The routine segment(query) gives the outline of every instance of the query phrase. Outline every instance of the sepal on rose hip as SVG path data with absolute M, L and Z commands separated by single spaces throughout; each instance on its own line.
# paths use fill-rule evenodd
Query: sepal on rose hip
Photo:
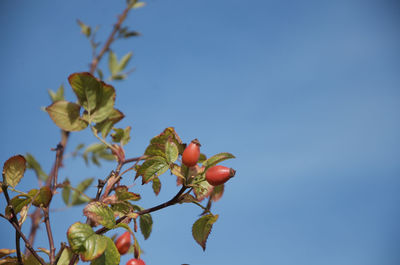
M 217 186 L 225 183 L 226 182 L 235 175 L 236 171 L 234 169 L 223 166 L 217 165 L 210 168 L 206 171 L 206 179 L 208 183 L 214 186 Z

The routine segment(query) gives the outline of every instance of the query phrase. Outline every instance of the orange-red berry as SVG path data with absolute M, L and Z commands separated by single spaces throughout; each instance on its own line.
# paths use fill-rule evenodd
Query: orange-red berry
M 146 265 L 144 261 L 140 259 L 131 259 L 125 264 L 128 265 Z
M 200 155 L 200 146 L 201 146 L 198 140 L 196 139 L 195 139 L 186 147 L 182 155 L 182 160 L 183 164 L 187 166 L 187 167 L 191 167 L 196 165 L 199 159 Z
M 208 183 L 214 186 L 217 186 L 223 184 L 235 175 L 235 171 L 231 168 L 226 167 L 218 165 L 217 165 L 210 168 L 206 171 L 206 179 Z
M 129 232 L 128 231 L 124 233 L 115 241 L 116 248 L 117 246 L 118 252 L 122 255 L 123 255 L 127 253 L 130 247 L 131 243 L 131 236 Z

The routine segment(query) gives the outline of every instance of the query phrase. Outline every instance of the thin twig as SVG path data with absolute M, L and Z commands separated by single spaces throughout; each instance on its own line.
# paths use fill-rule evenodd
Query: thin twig
M 10 224 L 14 227 L 16 231 L 23 240 L 25 242 L 25 246 L 30 252 L 36 258 L 40 264 L 45 265 L 46 265 L 43 261 L 38 255 L 37 253 L 32 247 L 29 242 L 29 241 L 22 232 L 19 226 L 20 225 L 15 224 L 12 220 L 8 219 L 7 217 L 0 213 L 0 217 L 4 218 L 5 219 L 10 222 Z
M 96 69 L 98 64 L 102 58 L 105 53 L 109 50 L 110 46 L 115 39 L 114 39 L 116 34 L 119 30 L 120 29 L 123 22 L 126 18 L 131 8 L 129 5 L 128 5 L 123 12 L 119 17 L 118 21 L 114 26 L 113 30 L 109 36 L 105 44 L 102 49 L 99 53 L 93 60 L 90 67 L 90 73 L 92 73 L 93 74 Z
M 63 159 L 64 151 L 66 147 L 70 133 L 70 132 L 65 131 L 61 130 L 61 140 L 59 144 L 62 148 L 59 148 L 59 150 L 56 155 L 56 159 L 53 166 L 48 178 L 46 181 L 46 186 L 50 187 L 51 183 L 56 173 L 58 176 L 58 171 L 59 167 L 61 167 Z M 38 230 L 40 224 L 40 220 L 42 216 L 41 214 L 41 210 L 38 206 L 33 213 L 31 215 L 31 227 L 29 237 L 29 245 L 33 245 L 36 235 L 37 230 Z M 29 255 L 29 251 L 26 250 L 25 253 L 26 256 Z M 57 185 L 54 186 L 57 187 Z
M 44 208 L 43 207 L 44 219 L 44 220 L 48 237 L 50 249 L 50 256 L 49 254 L 50 260 L 50 265 L 54 265 L 55 257 L 55 249 L 53 237 L 51 228 L 50 223 L 49 215 L 49 211 L 48 207 Z
M 7 186 L 3 184 L 2 187 L 3 193 L 6 199 L 7 205 L 10 208 L 12 216 L 11 215 L 11 220 L 9 219 L 7 219 L 19 229 L 19 223 L 15 212 L 13 207 L 10 203 L 10 198 L 8 193 Z M 21 252 L 20 247 L 20 236 L 18 232 L 16 231 L 15 237 L 15 241 L 17 256 L 18 261 L 19 265 L 23 265 Z
M 158 205 L 135 213 L 139 215 L 139 216 L 145 214 L 153 212 L 173 205 L 179 202 L 180 197 L 184 192 L 187 188 L 188 187 L 183 186 L 173 198 L 168 201 Z M 103 234 L 108 231 L 110 230 L 104 226 L 96 231 L 96 234 Z M 117 224 L 122 222 L 123 221 L 128 217 L 126 216 L 124 216 L 116 220 L 116 222 Z

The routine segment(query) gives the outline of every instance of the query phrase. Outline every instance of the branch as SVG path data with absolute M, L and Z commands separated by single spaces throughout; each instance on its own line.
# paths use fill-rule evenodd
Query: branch
M 90 67 L 90 73 L 94 73 L 96 69 L 98 64 L 102 58 L 104 54 L 108 51 L 112 43 L 115 39 L 114 38 L 116 34 L 120 28 L 123 22 L 126 18 L 129 11 L 131 9 L 129 4 L 120 16 L 118 21 L 114 26 L 113 30 L 107 40 L 101 51 L 99 53 L 93 60 Z
M 65 150 L 70 133 L 66 131 L 61 130 L 61 140 L 57 147 L 56 159 L 53 166 L 48 178 L 46 181 L 46 185 L 50 187 L 51 187 L 51 182 L 54 178 L 55 182 L 54 189 L 57 187 L 56 182 L 57 182 L 58 172 L 59 167 L 61 167 L 63 159 L 64 151 Z M 31 227 L 29 237 L 29 245 L 33 245 L 36 235 L 37 229 L 39 228 L 41 216 L 41 211 L 39 207 L 37 207 L 33 213 L 31 215 Z M 25 255 L 29 255 L 29 253 L 26 249 L 25 254 Z
M 44 217 L 44 221 L 46 226 L 46 229 L 48 237 L 50 248 L 50 256 L 49 254 L 50 260 L 50 265 L 54 265 L 55 257 L 55 249 L 53 237 L 51 228 L 50 224 L 49 213 L 49 208 L 47 207 L 45 208 L 43 208 Z
M 41 265 L 46 265 L 38 255 L 37 253 L 32 247 L 29 242 L 29 241 L 22 232 L 19 226 L 20 225 L 15 224 L 12 220 L 8 219 L 7 217 L 0 213 L 0 217 L 2 217 L 11 223 L 11 224 L 15 229 L 19 236 L 23 239 L 25 243 L 25 247 L 31 252 Z
M 158 205 L 135 213 L 139 215 L 139 216 L 145 214 L 160 210 L 169 206 L 171 206 L 179 202 L 180 197 L 184 192 L 187 188 L 188 187 L 183 186 L 173 198 L 168 201 Z M 96 231 L 96 234 L 103 234 L 108 231 L 110 230 L 110 229 L 103 227 Z M 127 218 L 127 215 L 116 220 L 116 222 L 117 224 L 122 222 L 123 221 Z
M 5 218 L 12 224 L 19 229 L 19 225 L 17 217 L 13 207 L 10 203 L 10 198 L 8 193 L 7 186 L 6 186 L 3 184 L 1 188 L 2 188 L 3 192 L 7 202 L 7 206 L 10 208 L 12 216 L 11 219 Z M 16 242 L 15 241 L 16 247 L 17 257 L 19 265 L 23 265 L 21 252 L 20 247 L 20 236 L 16 230 L 15 238 Z

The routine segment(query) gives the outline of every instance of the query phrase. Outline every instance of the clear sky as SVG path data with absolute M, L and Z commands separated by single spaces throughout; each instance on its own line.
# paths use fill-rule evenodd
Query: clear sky
M 212 208 L 220 217 L 213 229 L 204 253 L 191 237 L 191 226 L 200 212 L 196 206 L 188 205 L 174 206 L 153 214 L 153 233 L 147 241 L 138 236 L 145 252 L 142 257 L 148 265 L 169 264 L 213 265 L 228 264 L 318 265 L 400 265 L 400 193 L 400 120 L 400 3 L 395 0 L 302 0 L 195 1 L 187 0 L 149 0 L 147 6 L 131 13 L 126 24 L 142 33 L 141 37 L 115 43 L 112 47 L 119 57 L 132 50 L 134 54 L 130 66 L 137 69 L 126 81 L 112 83 L 117 89 L 116 107 L 127 115 L 119 126 L 132 126 L 132 139 L 126 148 L 128 158 L 142 154 L 150 139 L 168 126 L 174 126 L 185 143 L 197 137 L 202 144 L 202 151 L 209 156 L 219 152 L 231 152 L 238 158 L 222 164 L 237 169 L 237 176 L 227 184 L 224 197 Z M 0 108 L 1 114 L 0 153 L 1 163 L 14 154 L 30 152 L 41 162 L 44 169 L 49 172 L 55 154 L 49 150 L 59 142 L 59 131 L 40 107 L 51 104 L 46 89 L 57 89 L 60 84 L 65 84 L 67 100 L 75 100 L 66 79 L 73 72 L 87 71 L 91 49 L 76 23 L 77 18 L 92 26 L 100 25 L 99 40 L 108 35 L 118 15 L 124 8 L 125 0 L 16 1 L 4 0 L 0 2 L 0 57 L 1 87 Z M 86 167 L 82 161 L 67 156 L 59 179 L 69 178 L 74 186 L 86 177 L 104 178 L 115 165 L 107 162 L 101 169 L 94 166 Z M 66 210 L 59 196 L 54 202 L 51 217 L 57 244 L 66 240 L 65 230 L 75 221 L 84 221 L 80 207 Z M 161 177 L 163 185 L 160 196 L 154 197 L 150 186 L 137 185 L 134 189 L 142 194 L 141 206 L 149 207 L 171 198 L 178 191 L 173 178 L 167 174 Z M 7 221 L 0 220 L 0 248 L 13 248 L 13 233 Z M 96 142 L 88 131 L 72 134 L 67 150 L 67 154 L 80 142 Z M 32 172 L 28 172 L 18 188 L 29 189 L 38 184 Z M 43 226 L 35 246 L 49 248 Z M 93 196 L 96 189 L 93 185 L 88 193 Z M 100 66 L 106 73 L 106 59 Z M 28 232 L 30 223 L 26 223 L 23 231 Z M 0 207 L 4 210 L 5 203 L 2 197 Z M 123 256 L 121 264 L 128 260 L 129 256 Z

